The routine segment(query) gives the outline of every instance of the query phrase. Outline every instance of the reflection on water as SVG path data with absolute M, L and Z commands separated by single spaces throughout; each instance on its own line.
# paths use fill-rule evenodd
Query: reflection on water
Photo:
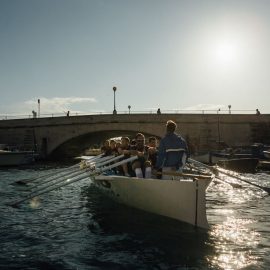
M 211 239 L 215 242 L 215 249 L 218 255 L 212 258 L 212 264 L 220 267 L 223 269 L 240 269 L 249 265 L 256 265 L 258 257 L 251 254 L 251 250 L 257 248 L 259 241 L 260 234 L 256 232 L 250 230 L 247 225 L 253 222 L 249 220 L 238 219 L 233 217 L 229 217 L 223 224 L 213 226 L 210 232 Z
M 242 186 L 237 188 L 228 187 L 228 185 L 221 187 L 221 184 L 211 186 L 211 193 L 208 194 L 209 214 L 211 215 L 210 220 L 213 224 L 209 232 L 210 238 L 214 245 L 216 254 L 213 256 L 208 256 L 208 260 L 213 267 L 217 267 L 221 269 L 242 269 L 246 267 L 252 267 L 249 269 L 261 269 L 262 265 L 259 266 L 260 262 L 263 258 L 262 253 L 257 251 L 261 248 L 262 231 L 258 230 L 258 220 L 255 218 L 257 209 L 263 212 L 261 218 L 266 210 L 261 207 L 260 202 L 266 199 L 269 208 L 269 197 L 265 198 L 266 193 L 257 188 L 252 187 L 245 183 L 241 183 Z M 269 175 L 265 175 L 259 179 L 267 180 L 270 183 Z M 234 180 L 227 177 L 227 181 Z M 216 222 L 218 218 L 219 222 L 217 224 Z M 214 196 L 218 193 L 218 197 Z

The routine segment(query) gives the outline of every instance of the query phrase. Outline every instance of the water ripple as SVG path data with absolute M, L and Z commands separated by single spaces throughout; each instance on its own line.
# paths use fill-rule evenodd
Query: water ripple
M 210 226 L 210 231 L 196 230 L 191 226 L 129 208 L 115 203 L 102 194 L 86 180 L 78 182 L 64 188 L 55 190 L 23 204 L 21 208 L 10 208 L 7 204 L 24 196 L 27 192 L 27 187 L 10 184 L 17 180 L 35 177 L 48 173 L 60 171 L 60 166 L 50 166 L 29 168 L 24 170 L 16 169 L 0 170 L 0 193 L 1 197 L 0 208 L 1 213 L 0 230 L 1 251 L 0 256 L 0 269 L 270 269 L 270 216 L 269 211 L 270 199 L 264 191 L 248 184 L 229 177 L 224 178 L 228 183 L 212 183 L 207 192 L 207 213 Z M 253 175 L 238 175 L 262 186 L 270 186 L 269 174 L 262 173 Z

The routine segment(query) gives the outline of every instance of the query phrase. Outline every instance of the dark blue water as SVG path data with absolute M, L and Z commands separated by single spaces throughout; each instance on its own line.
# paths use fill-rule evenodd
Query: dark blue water
M 191 226 L 149 214 L 120 205 L 113 202 L 102 194 L 92 185 L 90 180 L 83 180 L 41 196 L 36 200 L 24 203 L 20 208 L 12 208 L 5 204 L 21 198 L 27 194 L 27 186 L 11 185 L 16 180 L 28 178 L 51 172 L 59 172 L 61 168 L 54 166 L 36 166 L 20 169 L 0 169 L 0 269 L 270 269 L 270 196 L 256 188 L 245 184 L 240 188 L 234 188 L 226 184 L 211 184 L 207 194 L 207 213 L 210 226 L 209 231 L 197 230 Z M 253 175 L 244 175 L 258 184 L 270 186 L 270 174 L 261 173 Z

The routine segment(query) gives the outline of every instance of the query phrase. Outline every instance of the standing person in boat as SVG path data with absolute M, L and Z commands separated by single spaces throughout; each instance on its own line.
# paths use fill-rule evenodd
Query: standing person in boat
M 161 140 L 159 145 L 157 161 L 155 168 L 157 170 L 162 169 L 162 172 L 181 171 L 181 170 L 185 164 L 188 153 L 188 147 L 186 141 L 182 137 L 175 133 L 177 126 L 175 122 L 169 119 L 166 124 L 166 135 Z M 162 179 L 172 179 L 172 176 L 162 175 Z

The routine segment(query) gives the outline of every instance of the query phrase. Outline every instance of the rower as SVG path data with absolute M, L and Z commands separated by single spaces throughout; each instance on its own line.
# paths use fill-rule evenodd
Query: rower
M 151 164 L 152 163 L 147 160 L 148 156 L 148 151 L 149 147 L 145 144 L 145 136 L 141 133 L 137 133 L 135 137 L 136 143 L 135 145 L 131 145 L 129 150 L 124 150 L 124 154 L 127 155 L 129 154 L 138 156 L 138 159 L 134 160 L 131 165 L 132 166 L 133 174 L 138 178 L 143 178 L 143 177 L 147 178 L 151 178 Z

